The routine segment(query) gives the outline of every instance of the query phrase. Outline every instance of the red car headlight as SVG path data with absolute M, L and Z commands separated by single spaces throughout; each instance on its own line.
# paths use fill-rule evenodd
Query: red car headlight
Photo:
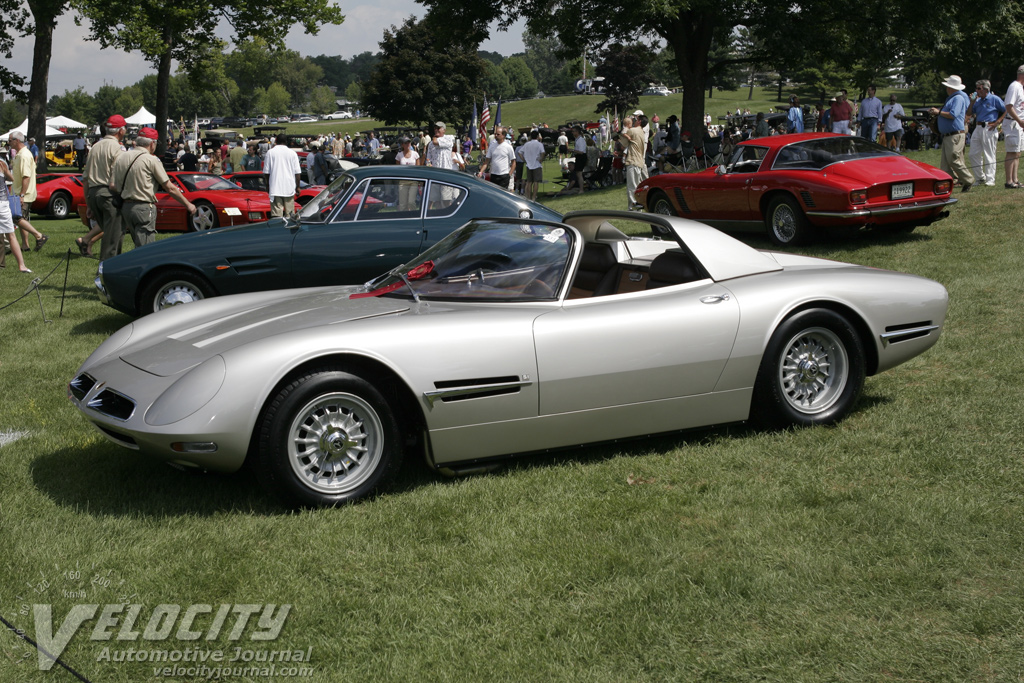
M 934 182 L 933 189 L 934 194 L 947 194 L 951 192 L 952 186 L 952 180 L 939 180 Z
M 264 215 L 262 212 L 248 211 L 248 220 L 255 222 L 264 220 Z
M 850 200 L 851 204 L 862 204 L 867 202 L 867 190 L 855 190 L 850 192 Z

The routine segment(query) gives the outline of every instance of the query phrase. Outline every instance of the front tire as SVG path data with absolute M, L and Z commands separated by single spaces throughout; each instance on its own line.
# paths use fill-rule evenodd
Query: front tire
M 810 241 L 810 226 L 805 215 L 795 199 L 787 195 L 781 195 L 774 198 L 769 204 L 765 219 L 769 237 L 774 244 L 785 247 L 803 244 Z
M 53 218 L 60 219 L 66 219 L 71 211 L 71 197 L 65 192 L 55 192 L 51 198 L 49 203 L 48 212 Z
M 195 202 L 196 210 L 195 214 L 187 218 L 189 229 L 194 232 L 205 231 L 218 227 L 218 222 L 216 212 L 212 204 L 205 201 L 199 201 Z
M 650 205 L 650 212 L 657 214 L 669 216 L 676 216 L 678 215 L 668 196 L 661 192 L 657 192 L 654 197 Z
M 139 308 L 142 315 L 162 310 L 173 306 L 191 303 L 217 295 L 215 291 L 208 281 L 199 274 L 184 270 L 171 270 L 160 274 L 150 281 L 141 294 Z
M 804 426 L 833 424 L 844 418 L 853 408 L 861 393 L 865 376 L 865 355 L 862 343 L 856 331 L 847 319 L 836 312 L 824 309 L 810 309 L 796 314 L 783 322 L 772 335 L 761 362 L 753 393 L 751 420 L 764 427 L 775 428 L 793 425 Z
M 381 392 L 365 379 L 336 368 L 324 368 L 312 371 L 290 382 L 273 397 L 258 424 L 259 446 L 256 455 L 257 473 L 263 485 L 290 505 L 304 507 L 330 506 L 352 502 L 371 495 L 391 481 L 401 464 L 403 447 L 400 430 L 391 408 Z

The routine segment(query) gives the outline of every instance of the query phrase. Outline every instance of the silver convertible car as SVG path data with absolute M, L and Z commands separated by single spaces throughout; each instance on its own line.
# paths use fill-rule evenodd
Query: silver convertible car
M 745 420 L 768 426 L 831 424 L 853 410 L 867 377 L 913 358 L 937 342 L 947 310 L 947 292 L 940 284 L 921 277 L 791 254 L 757 251 L 703 224 L 664 215 L 577 211 L 557 222 L 510 218 L 473 220 L 404 265 L 361 286 L 298 289 L 221 297 L 169 309 L 136 321 L 113 334 L 84 363 L 69 384 L 69 397 L 83 415 L 114 443 L 178 465 L 224 472 L 236 471 L 249 457 L 266 487 L 294 506 L 330 505 L 360 499 L 380 489 L 393 477 L 407 451 L 422 451 L 430 466 L 447 474 L 485 469 L 498 457 Z

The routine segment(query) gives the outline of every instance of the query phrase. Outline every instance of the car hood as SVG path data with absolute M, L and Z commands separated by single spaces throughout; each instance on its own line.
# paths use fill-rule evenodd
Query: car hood
M 825 175 L 837 176 L 845 178 L 858 185 L 869 186 L 894 182 L 906 181 L 934 175 L 929 173 L 927 167 L 923 168 L 902 157 L 879 157 L 838 163 L 828 166 L 824 171 Z
M 268 301 L 266 294 L 214 298 L 184 306 L 180 312 L 172 308 L 136 322 L 128 342 L 117 352 L 121 360 L 139 369 L 158 376 L 170 376 L 186 371 L 211 357 L 255 341 L 281 334 L 364 319 L 399 314 L 409 310 L 408 301 L 377 297 L 349 300 L 350 293 L 366 290 L 361 286 L 291 290 L 283 292 Z

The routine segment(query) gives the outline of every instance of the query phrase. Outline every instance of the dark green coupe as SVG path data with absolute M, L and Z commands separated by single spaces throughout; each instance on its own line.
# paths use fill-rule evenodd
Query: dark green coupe
M 359 284 L 406 262 L 471 219 L 481 217 L 517 217 L 559 221 L 560 214 L 463 173 L 425 167 L 369 166 L 350 170 L 337 179 L 293 217 L 172 237 L 138 248 L 101 263 L 96 281 L 101 301 L 133 317 L 214 296 L 247 292 L 327 285 Z

